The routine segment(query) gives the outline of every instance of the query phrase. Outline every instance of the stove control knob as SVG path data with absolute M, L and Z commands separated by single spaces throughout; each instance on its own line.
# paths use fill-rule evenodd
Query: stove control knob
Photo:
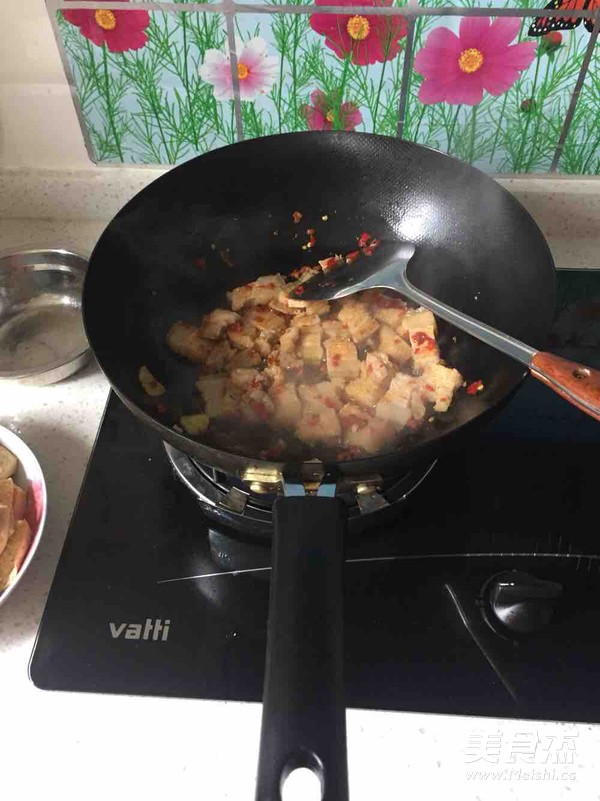
M 541 579 L 517 570 L 503 572 L 491 577 L 482 588 L 481 598 L 484 614 L 489 624 L 494 628 L 512 634 L 528 634 L 549 624 L 553 615 L 557 599 L 562 595 L 563 587 L 558 583 Z

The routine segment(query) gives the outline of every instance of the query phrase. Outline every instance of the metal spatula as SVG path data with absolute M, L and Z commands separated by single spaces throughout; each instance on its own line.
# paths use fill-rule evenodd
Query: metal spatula
M 340 299 L 364 290 L 378 288 L 394 290 L 416 303 L 426 307 L 439 317 L 525 365 L 535 378 L 539 379 L 566 400 L 600 422 L 600 371 L 569 361 L 550 353 L 538 351 L 522 342 L 488 325 L 445 304 L 414 286 L 407 278 L 407 268 L 417 248 L 411 243 L 399 241 L 395 243 L 386 242 L 385 246 L 375 249 L 371 256 L 361 256 L 351 264 L 343 264 L 318 274 L 304 283 L 302 295 L 302 300 L 329 300 Z

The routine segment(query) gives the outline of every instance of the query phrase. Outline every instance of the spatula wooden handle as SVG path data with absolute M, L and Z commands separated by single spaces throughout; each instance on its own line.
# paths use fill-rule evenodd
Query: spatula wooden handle
M 595 419 L 600 421 L 600 371 L 585 366 L 546 352 L 536 352 L 531 360 L 530 367 L 532 375 L 546 384 L 562 397 Z

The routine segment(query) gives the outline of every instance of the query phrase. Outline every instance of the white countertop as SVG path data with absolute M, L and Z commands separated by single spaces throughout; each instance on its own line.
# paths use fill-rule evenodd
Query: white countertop
M 0 749 L 4 788 L 20 800 L 54 792 L 64 801 L 106 799 L 244 799 L 253 797 L 260 719 L 259 705 L 38 691 L 29 681 L 27 667 L 38 625 L 109 389 L 95 364 L 70 380 L 44 389 L 3 384 L 0 388 L 0 423 L 16 430 L 37 454 L 46 477 L 50 502 L 47 526 L 35 560 L 20 585 L 0 610 Z M 599 799 L 600 726 L 349 710 L 348 729 L 351 794 L 353 801 L 460 797 L 466 801 L 505 799 Z M 104 225 L 104 220 L 64 220 L 8 219 L 0 222 L 0 249 L 31 242 L 66 245 L 88 252 Z M 593 240 L 560 239 L 551 243 L 559 266 L 599 266 L 600 246 Z M 511 753 L 522 737 L 541 740 L 530 762 L 511 762 Z M 562 749 L 564 763 L 543 760 L 550 743 L 550 751 Z M 500 756 L 493 756 L 493 737 L 500 734 Z

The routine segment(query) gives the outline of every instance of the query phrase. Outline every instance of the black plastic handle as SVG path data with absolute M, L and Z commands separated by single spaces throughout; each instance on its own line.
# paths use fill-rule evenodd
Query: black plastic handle
M 342 583 L 346 513 L 343 503 L 338 498 L 310 497 L 279 497 L 274 504 L 274 531 L 271 584 L 261 738 L 258 769 L 256 801 L 281 801 L 281 787 L 289 773 L 297 767 L 308 767 L 318 775 L 321 781 L 323 801 L 348 801 L 348 790 L 345 707 L 343 680 L 343 604 Z

